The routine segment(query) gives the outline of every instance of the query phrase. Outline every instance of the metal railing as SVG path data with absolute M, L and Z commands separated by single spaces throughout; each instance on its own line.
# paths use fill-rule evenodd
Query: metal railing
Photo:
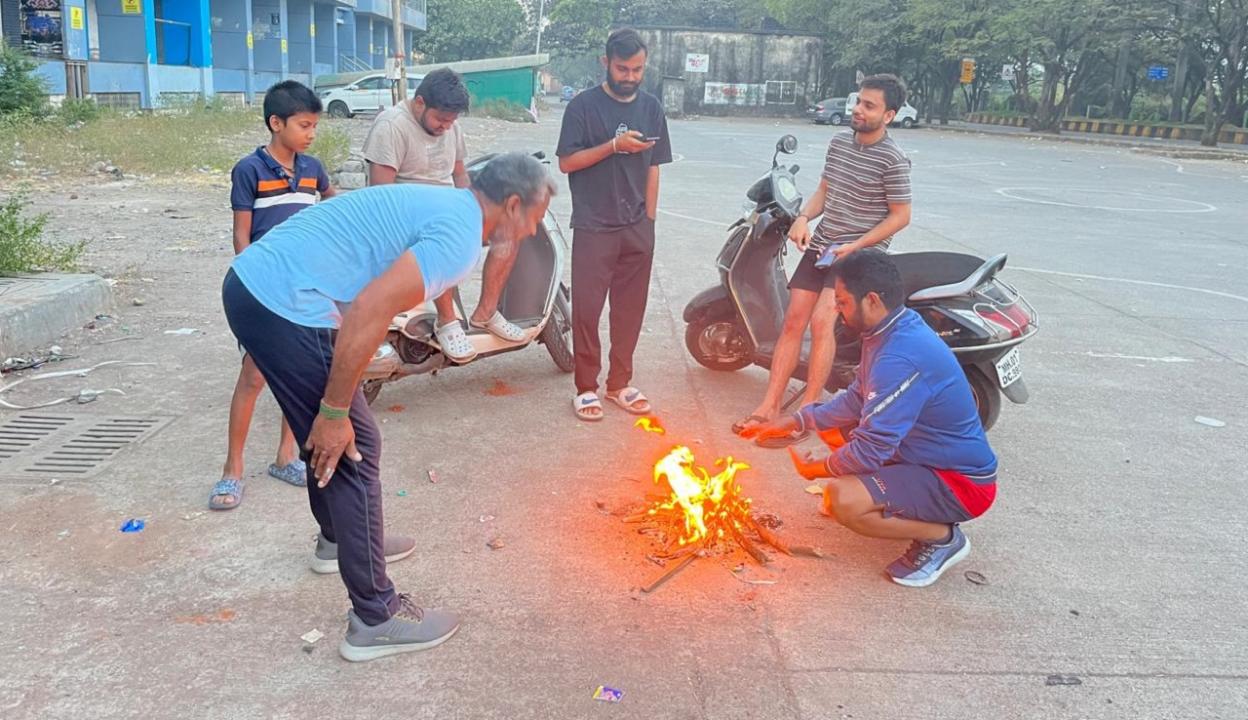
M 155 18 L 157 41 L 157 63 L 165 65 L 179 65 L 186 66 L 191 64 L 190 52 L 192 27 L 189 23 L 159 18 Z M 168 48 L 171 43 L 177 50 L 170 52 Z M 170 41 L 180 41 L 175 44 Z
M 423 14 L 427 14 L 427 0 L 402 0 L 403 4 L 406 8 Z
M 339 72 L 362 72 L 374 69 L 367 63 L 354 56 L 343 53 L 339 55 Z

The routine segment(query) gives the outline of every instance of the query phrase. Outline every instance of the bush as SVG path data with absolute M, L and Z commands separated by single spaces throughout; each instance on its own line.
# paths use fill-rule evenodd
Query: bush
M 485 117 L 514 122 L 534 122 L 534 119 L 527 108 L 517 103 L 507 100 L 493 99 L 482 102 L 472 102 L 470 114 L 477 117 Z
M 58 116 L 65 124 L 86 123 L 98 119 L 101 113 L 101 108 L 91 99 L 65 99 L 57 112 Z
M 323 123 L 318 129 L 316 139 L 307 152 L 320 161 L 328 173 L 333 173 L 348 160 L 350 152 L 350 136 L 344 131 L 337 128 L 327 128 Z
M 35 74 L 38 65 L 36 61 L 0 40 L 0 115 L 26 115 L 37 116 L 45 114 L 47 110 L 47 87 L 43 78 Z
M 85 242 L 66 244 L 57 244 L 46 241 L 41 237 L 48 218 L 47 214 L 39 214 L 29 218 L 24 216 L 24 210 L 29 204 L 27 195 L 20 191 L 10 195 L 0 207 L 0 275 L 46 270 L 72 270 L 85 249 Z

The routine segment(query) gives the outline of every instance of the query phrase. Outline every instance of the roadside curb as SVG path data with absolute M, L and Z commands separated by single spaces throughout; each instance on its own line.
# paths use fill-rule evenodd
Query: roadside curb
M 1227 149 L 1192 148 L 1168 146 L 1160 142 L 1134 142 L 1129 139 L 1118 140 L 1042 133 L 1028 131 L 1020 132 L 998 132 L 991 130 L 992 126 L 978 127 L 944 126 L 933 123 L 925 123 L 922 127 L 928 130 L 969 134 L 985 135 L 994 137 L 1049 141 L 1122 148 L 1134 151 L 1166 156 L 1177 159 L 1226 160 L 1248 162 L 1248 151 L 1231 150 Z
M 4 277 L 0 277 L 0 295 L 5 300 L 0 308 L 0 359 L 44 346 L 110 309 L 112 305 L 112 293 L 107 283 L 99 276 L 87 274 L 55 274 L 49 273 Z

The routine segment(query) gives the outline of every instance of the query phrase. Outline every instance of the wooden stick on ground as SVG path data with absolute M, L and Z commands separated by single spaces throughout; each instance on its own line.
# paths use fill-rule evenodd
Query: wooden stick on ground
M 777 535 L 765 527 L 751 516 L 749 519 L 751 526 L 763 541 L 785 555 L 793 556 L 793 554 L 787 544 Z
M 765 565 L 770 562 L 770 558 L 732 524 L 730 522 L 728 526 L 735 540 L 760 564 Z
M 690 553 L 681 560 L 666 571 L 649 585 L 642 588 L 642 592 L 647 593 L 651 593 L 670 579 L 700 556 L 696 553 Z

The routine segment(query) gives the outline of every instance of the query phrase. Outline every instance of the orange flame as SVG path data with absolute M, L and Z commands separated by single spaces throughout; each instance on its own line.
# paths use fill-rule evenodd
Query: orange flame
M 658 419 L 654 417 L 642 417 L 635 422 L 634 426 L 648 432 L 662 435 L 666 432 Z
M 737 472 L 750 468 L 748 464 L 736 461 L 730 457 L 718 459 L 714 465 L 723 469 L 711 476 L 706 469 L 696 465 L 694 455 L 688 447 L 678 445 L 654 465 L 654 480 L 657 484 L 664 478 L 672 491 L 668 499 L 656 503 L 647 511 L 651 516 L 663 511 L 679 510 L 683 515 L 684 533 L 679 542 L 681 546 L 702 540 L 714 532 L 714 539 L 723 538 L 726 529 L 740 529 L 749 515 L 750 499 L 743 496 L 735 479 Z

